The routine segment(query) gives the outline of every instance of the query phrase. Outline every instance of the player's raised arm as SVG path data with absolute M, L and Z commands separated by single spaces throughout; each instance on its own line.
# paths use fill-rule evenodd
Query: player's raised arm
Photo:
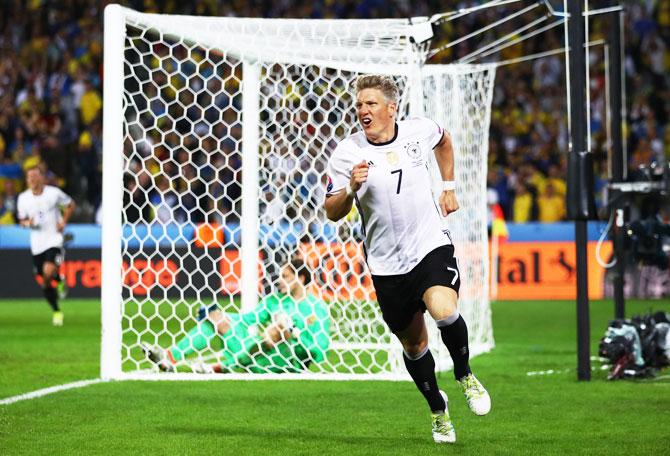
M 443 136 L 439 143 L 435 146 L 434 151 L 435 155 L 440 171 L 443 182 L 443 190 L 439 198 L 439 203 L 442 214 L 444 216 L 456 211 L 459 207 L 455 192 L 454 167 L 454 155 L 453 146 L 450 135 L 444 130 Z
M 328 219 L 332 221 L 337 221 L 346 216 L 351 209 L 355 194 L 367 180 L 369 167 L 367 162 L 364 160 L 354 166 L 351 172 L 350 182 L 345 188 L 334 194 L 326 196 L 325 207 Z

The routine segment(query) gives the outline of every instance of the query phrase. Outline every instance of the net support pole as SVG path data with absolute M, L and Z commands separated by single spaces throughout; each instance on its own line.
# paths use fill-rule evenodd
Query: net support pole
M 121 246 L 122 232 L 121 218 L 123 201 L 123 125 L 124 117 L 123 106 L 125 22 L 122 9 L 119 5 L 108 5 L 104 12 L 104 88 L 105 102 L 103 108 L 103 204 L 102 245 L 101 328 L 101 379 L 106 380 L 119 378 L 121 374 L 121 346 L 122 258 Z
M 241 235 L 241 308 L 247 310 L 254 308 L 258 301 L 258 285 L 259 281 L 258 268 L 259 239 L 259 148 L 260 82 L 260 63 L 246 59 L 243 63 L 242 104 L 242 204 L 240 227 Z
M 622 132 L 623 112 L 622 100 L 623 72 L 621 33 L 621 24 L 623 20 L 624 11 L 617 11 L 609 14 L 610 25 L 608 38 L 610 53 L 610 82 L 609 86 L 611 105 L 611 167 L 612 173 L 611 178 L 613 182 L 623 182 L 626 177 L 626 159 L 623 152 L 623 136 Z M 613 284 L 614 310 L 615 318 L 625 318 L 624 279 L 625 275 L 624 228 L 625 203 L 622 198 L 623 194 L 620 190 L 613 189 L 611 198 L 614 202 L 611 208 L 615 213 L 615 222 L 613 226 L 613 235 L 614 253 L 616 261 Z M 613 0 L 612 6 L 616 6 L 617 0 Z
M 424 95 L 423 86 L 423 81 L 421 69 L 421 66 L 417 64 L 412 66 L 409 72 L 408 82 L 409 98 L 409 113 L 410 117 L 420 116 L 424 116 L 424 104 L 423 99 Z
M 585 29 L 582 4 L 584 0 L 568 0 L 568 11 L 570 15 L 568 22 L 569 60 L 570 129 L 572 147 L 568 155 L 568 191 L 567 200 L 568 218 L 574 220 L 575 226 L 577 285 L 577 301 L 576 305 L 577 327 L 577 372 L 578 380 L 587 381 L 591 379 L 590 358 L 590 333 L 587 260 L 587 222 L 589 215 L 589 170 L 592 182 L 592 164 L 586 141 L 586 64 L 584 48 L 585 38 Z

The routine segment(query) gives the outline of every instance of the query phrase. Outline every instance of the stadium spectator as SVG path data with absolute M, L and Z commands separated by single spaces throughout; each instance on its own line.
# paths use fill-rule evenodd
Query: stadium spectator
M 21 126 L 17 126 L 14 130 L 13 140 L 9 145 L 7 152 L 13 161 L 19 163 L 23 163 L 29 156 L 33 154 L 33 143 L 30 139 L 26 138 L 25 130 Z
M 174 191 L 170 188 L 170 181 L 164 176 L 160 175 L 156 177 L 157 185 L 156 191 L 151 193 L 149 198 L 152 206 L 153 219 L 163 224 L 168 224 L 176 220 L 176 209 L 178 202 L 178 197 Z
M 559 165 L 551 164 L 548 169 L 548 173 L 546 181 L 546 184 L 551 184 L 556 194 L 562 197 L 566 196 L 567 190 L 567 185 L 565 179 L 561 175 L 561 173 Z
M 190 363 L 191 370 L 200 373 L 224 373 L 238 371 L 261 373 L 273 373 L 300 372 L 306 369 L 314 362 L 318 363 L 325 359 L 330 343 L 330 316 L 327 306 L 307 291 L 312 274 L 302 260 L 295 259 L 281 267 L 279 282 L 280 294 L 266 296 L 253 311 L 239 314 L 222 312 L 215 306 L 203 310 L 199 322 L 188 334 L 167 350 L 143 343 L 143 348 L 149 360 L 164 371 L 175 372 L 178 364 L 190 355 L 208 348 L 214 339 L 219 339 L 222 345 L 219 361 L 213 364 Z
M 557 222 L 563 220 L 565 213 L 565 197 L 557 193 L 554 186 L 551 182 L 547 182 L 544 186 L 544 190 L 539 195 L 537 199 L 538 212 L 539 212 L 538 218 L 540 222 L 547 223 Z
M 3 207 L 12 214 L 14 219 L 16 219 L 17 205 L 17 201 L 18 197 L 17 192 L 18 185 L 16 180 L 12 179 L 4 179 L 3 184 L 3 193 L 1 198 L 2 200 Z
M 146 182 L 146 173 L 142 173 L 139 180 L 140 185 L 136 179 L 127 179 L 123 199 L 123 204 L 125 209 L 123 213 L 125 223 L 134 223 L 149 222 L 152 218 L 151 207 L 148 201 L 149 196 L 147 189 L 140 184 Z
M 63 166 L 58 159 L 69 161 L 78 154 L 81 136 L 100 118 L 102 79 L 102 4 L 95 0 L 77 0 L 77 8 L 54 9 L 49 2 L 4 2 L 0 8 L 0 51 L 3 57 L 0 67 L 0 160 L 22 166 L 27 157 L 31 166 L 44 154 L 58 151 L 58 155 L 45 158 L 50 168 L 54 161 L 62 166 L 51 170 L 58 177 L 58 181 L 80 204 L 82 221 L 91 221 L 93 212 L 89 206 L 98 206 L 100 199 L 100 185 L 87 185 L 87 176 L 100 183 L 100 169 L 83 175 L 78 166 Z M 490 158 L 506 176 L 513 174 L 515 164 L 529 162 L 546 177 L 552 164 L 561 163 L 556 157 L 567 152 L 567 131 L 565 95 L 565 64 L 560 54 L 532 61 L 498 68 L 492 109 Z M 645 149 L 648 143 L 654 155 L 631 154 L 631 168 L 665 160 L 669 156 L 668 125 L 670 118 L 670 9 L 667 2 L 648 1 L 629 4 L 625 16 L 625 53 L 630 132 L 627 150 Z M 196 14 L 220 16 L 307 17 L 311 18 L 400 17 L 437 13 L 445 7 L 437 2 L 396 0 L 368 2 L 265 2 L 262 8 L 253 3 L 196 1 L 190 2 L 123 0 L 122 4 L 139 10 L 175 14 Z M 182 138 L 189 151 L 185 159 L 197 159 L 191 153 L 203 127 L 193 120 L 222 118 L 230 127 L 217 127 L 215 137 L 233 144 L 225 148 L 238 152 L 241 136 L 237 118 L 242 101 L 238 95 L 241 65 L 233 70 L 220 67 L 223 84 L 209 74 L 214 74 L 212 65 L 185 65 L 172 82 L 179 93 L 179 101 L 187 110 L 187 119 L 174 123 L 178 138 L 165 140 L 171 151 Z M 438 44 L 451 41 L 517 10 L 517 4 L 496 7 L 444 23 L 436 29 Z M 594 51 L 591 55 L 593 134 L 603 129 L 605 103 L 603 53 Z M 562 47 L 562 31 L 544 33 L 541 40 L 525 40 L 490 57 L 501 60 Z M 446 63 L 475 50 L 476 42 L 466 41 L 436 55 L 430 63 Z M 176 46 L 169 57 L 167 48 L 159 49 L 168 70 L 189 53 L 187 46 Z M 196 79 L 185 79 L 197 74 L 204 77 L 201 87 L 207 87 L 213 96 L 202 94 L 197 97 L 182 89 L 187 83 L 196 84 Z M 483 35 L 486 42 L 513 31 L 519 25 L 511 21 Z M 594 17 L 591 32 L 593 40 L 606 32 L 607 18 Z M 140 110 L 149 108 L 154 115 L 165 109 L 164 103 L 156 99 L 150 106 L 137 105 Z M 150 131 L 142 140 L 157 146 L 161 141 L 160 135 Z M 511 203 L 505 204 L 504 192 L 498 191 L 506 216 L 512 217 Z M 204 111 L 192 103 L 207 101 L 209 97 L 213 103 Z M 232 190 L 237 186 L 234 173 L 229 173 L 223 187 L 233 181 Z M 157 71 L 151 72 L 157 82 L 169 82 Z M 200 205 L 205 210 L 210 203 L 190 201 L 189 208 Z M 181 107 L 173 102 L 167 110 L 174 115 Z M 147 129 L 151 120 L 144 115 L 139 121 Z M 149 94 L 152 89 L 150 84 L 136 90 Z M 606 150 L 602 147 L 594 150 L 600 160 Z M 169 98 L 169 91 L 162 89 L 155 94 Z M 128 158 L 136 160 L 136 154 L 127 149 Z M 201 211 L 194 211 L 195 219 L 203 219 Z M 196 48 L 191 55 L 205 57 Z M 560 177 L 565 179 L 565 169 L 560 167 Z M 543 189 L 533 181 L 539 192 Z
M 78 141 L 78 146 L 76 155 L 78 168 L 79 182 L 82 188 L 81 192 L 86 196 L 86 200 L 91 207 L 96 207 L 100 202 L 100 197 L 101 185 L 99 181 L 99 149 L 101 149 L 101 143 L 100 138 L 94 136 L 92 124 L 89 129 L 84 130 L 80 135 Z
M 536 204 L 534 196 L 528 189 L 527 185 L 522 181 L 516 182 L 514 200 L 512 208 L 512 220 L 516 223 L 525 223 L 534 220 L 534 207 Z
M 80 99 L 80 119 L 83 127 L 88 127 L 96 118 L 100 114 L 102 107 L 102 99 L 96 88 L 92 85 L 91 81 L 87 79 L 84 83 L 84 89 Z
M 8 199 L 4 193 L 0 193 L 0 225 L 12 225 L 16 223 L 14 215 L 12 209 L 7 205 Z
M 284 215 L 286 204 L 282 199 L 281 195 L 277 195 L 277 193 L 269 188 L 266 188 L 264 192 L 264 208 L 261 214 L 261 223 L 269 225 L 282 222 Z
M 511 193 L 508 184 L 507 177 L 504 173 L 504 171 L 500 165 L 489 169 L 487 177 L 487 188 L 494 190 L 496 194 L 497 202 L 501 207 L 504 214 L 509 214 L 510 212 Z

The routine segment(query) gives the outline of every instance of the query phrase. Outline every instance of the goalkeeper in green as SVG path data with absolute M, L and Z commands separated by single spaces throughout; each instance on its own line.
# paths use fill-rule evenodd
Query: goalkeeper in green
M 192 370 L 199 373 L 221 373 L 241 371 L 260 373 L 295 373 L 305 370 L 311 363 L 325 360 L 330 341 L 330 316 L 325 304 L 307 292 L 307 286 L 312 278 L 309 270 L 301 260 L 296 259 L 282 267 L 279 282 L 280 294 L 266 296 L 251 312 L 237 314 L 224 312 L 216 308 L 210 309 L 189 333 L 168 350 L 143 344 L 143 348 L 149 360 L 164 371 L 174 372 L 178 364 L 185 363 L 185 358 L 191 354 L 209 347 L 213 338 L 219 338 L 222 344 L 221 355 L 218 363 L 208 364 L 197 362 L 189 364 Z

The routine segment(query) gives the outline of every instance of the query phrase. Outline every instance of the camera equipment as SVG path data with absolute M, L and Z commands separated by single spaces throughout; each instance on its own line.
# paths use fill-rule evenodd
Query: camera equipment
M 668 254 L 664 249 L 663 237 L 670 236 L 670 226 L 666 224 L 655 215 L 643 219 L 632 222 L 625 226 L 624 233 L 624 247 L 631 252 L 635 261 L 647 265 L 655 266 L 663 270 L 667 269 L 669 261 Z

